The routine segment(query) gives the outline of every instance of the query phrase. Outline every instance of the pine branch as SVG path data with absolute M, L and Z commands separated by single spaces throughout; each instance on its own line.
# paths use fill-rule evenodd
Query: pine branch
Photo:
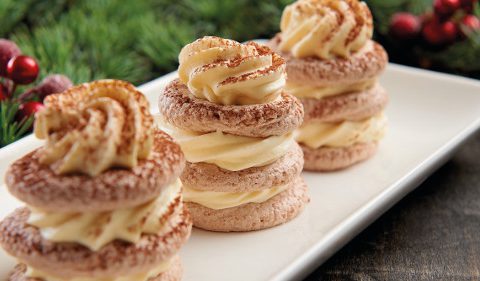
M 37 27 L 31 30 L 25 28 L 16 33 L 12 38 L 26 54 L 32 55 L 39 60 L 42 70 L 42 77 L 51 73 L 61 73 L 67 75 L 76 83 L 105 78 L 112 78 L 130 81 L 137 84 L 149 79 L 150 65 L 148 61 L 135 51 L 138 40 L 140 25 L 143 16 L 148 12 L 148 8 L 132 2 L 127 2 L 123 5 L 118 4 L 124 1 L 82 1 L 76 6 L 71 7 L 67 13 L 54 23 L 50 25 Z
M 11 38 L 11 39 L 17 43 L 24 53 L 37 59 L 39 63 L 41 71 L 39 80 L 43 79 L 46 75 L 54 73 L 61 73 L 66 75 L 71 78 L 74 83 L 78 83 L 88 81 L 93 76 L 92 71 L 87 64 L 83 63 L 82 59 L 75 44 L 75 39 L 74 35 L 68 27 L 59 24 L 48 28 L 44 27 L 37 28 L 31 32 L 27 29 L 23 29 Z
M 16 115 L 19 107 L 18 103 L 7 101 L 3 101 L 5 102 L 0 102 L 0 147 L 7 145 L 19 139 L 25 135 L 29 130 L 32 126 L 33 122 L 33 117 L 25 118 L 19 122 L 16 119 Z
M 35 0 L 26 0 L 22 1 L 12 0 L 0 0 L 0 17 L 1 21 L 0 28 L 0 37 L 4 37 L 13 31 L 16 26 L 20 24 L 27 14 L 31 5 Z
M 40 1 L 33 1 L 29 7 L 28 12 L 25 17 L 25 21 L 27 22 L 29 26 L 34 26 L 51 23 L 55 21 L 55 19 L 59 17 L 61 13 L 66 11 L 70 7 L 73 5 L 74 0 L 44 0 Z
M 92 10 L 90 17 L 85 17 L 85 10 L 81 9 L 72 10 L 60 25 L 65 26 L 74 33 L 75 43 L 73 52 L 78 55 L 75 62 L 81 64 L 88 66 L 92 73 L 90 80 L 110 78 L 126 80 L 136 84 L 140 83 L 149 78 L 150 66 L 149 62 L 142 57 L 136 52 L 140 31 L 141 17 L 145 16 L 145 12 L 137 14 L 134 8 L 131 9 L 131 15 L 123 14 L 121 10 L 114 11 L 109 7 L 102 9 Z M 99 3 L 96 1 L 88 1 L 88 3 L 94 2 Z M 130 4 L 127 6 L 136 6 Z
M 153 62 L 157 69 L 166 72 L 172 71 L 176 68 L 178 61 L 178 53 L 184 45 L 194 40 L 196 36 L 190 25 L 183 22 L 176 22 L 172 19 L 167 19 L 166 21 L 157 23 L 152 17 L 146 19 L 141 29 L 142 35 L 139 44 L 139 49 Z
M 269 37 L 278 31 L 278 24 L 284 6 L 294 0 L 255 1 L 251 0 L 228 1 L 218 0 L 179 0 L 174 3 L 167 0 L 149 0 L 137 2 L 127 2 L 119 0 L 85 1 L 46 0 L 49 4 L 60 6 L 46 16 L 50 19 L 55 16 L 55 20 L 31 21 L 34 25 L 32 29 L 24 27 L 17 30 L 12 37 L 20 46 L 25 53 L 33 56 L 39 60 L 42 70 L 40 79 L 51 73 L 62 73 L 70 77 L 75 83 L 104 78 L 113 78 L 127 80 L 137 84 L 153 79 L 158 74 L 173 70 L 176 66 L 178 53 L 182 46 L 198 37 L 206 35 L 214 35 L 232 38 L 241 41 L 262 37 Z M 38 3 L 31 8 L 37 11 L 43 11 L 47 7 Z M 58 17 L 59 10 L 64 12 Z M 153 72 L 151 62 L 155 67 Z

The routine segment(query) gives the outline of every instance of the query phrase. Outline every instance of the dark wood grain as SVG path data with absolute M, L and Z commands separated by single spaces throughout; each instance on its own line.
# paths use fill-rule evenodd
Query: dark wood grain
M 480 131 L 455 154 L 452 159 L 435 173 L 417 189 L 406 197 L 307 278 L 306 281 L 325 280 L 480 280 Z

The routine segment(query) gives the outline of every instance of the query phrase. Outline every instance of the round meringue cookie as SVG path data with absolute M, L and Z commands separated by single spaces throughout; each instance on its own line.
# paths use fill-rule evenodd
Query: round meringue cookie
M 151 200 L 158 196 L 162 191 L 179 176 L 185 165 L 184 155 L 179 147 L 170 136 L 160 130 L 156 130 L 154 139 L 153 150 L 149 159 L 139 161 L 137 166 L 132 169 L 113 168 L 95 177 L 80 174 L 58 175 L 48 166 L 40 164 L 38 155 L 39 150 L 30 153 L 14 162 L 7 171 L 5 180 L 10 193 L 20 200 L 31 206 L 45 211 L 56 212 L 93 212 L 110 211 L 120 208 L 133 207 Z
M 268 44 L 273 49 L 279 52 L 285 59 L 287 66 L 288 84 L 299 85 L 306 85 L 314 87 L 332 87 L 340 85 L 351 85 L 363 81 L 374 79 L 380 75 L 384 70 L 388 63 L 388 55 L 383 47 L 376 42 L 372 41 L 367 42 L 361 49 L 345 58 L 339 58 L 321 59 L 314 57 L 296 58 L 290 53 L 280 51 L 279 45 L 282 41 L 282 34 L 277 34 Z
M 384 88 L 377 83 L 375 86 L 367 90 L 342 94 L 320 99 L 310 98 L 304 98 L 300 99 L 304 107 L 305 112 L 304 121 L 306 123 L 312 121 L 334 122 L 349 121 L 359 121 L 378 114 L 384 110 L 387 105 L 389 98 Z
M 193 187 L 198 190 L 204 191 L 223 192 L 253 192 L 271 188 L 277 186 L 284 185 L 293 182 L 300 174 L 303 168 L 303 154 L 299 145 L 295 142 L 286 154 L 276 161 L 268 165 L 260 167 L 254 167 L 238 171 L 230 171 L 208 163 L 187 163 L 185 168 L 181 176 L 182 183 L 186 186 Z
M 322 172 L 328 172 L 343 169 L 368 159 L 374 155 L 377 150 L 378 144 L 377 142 L 370 142 L 368 143 L 357 143 L 353 145 L 345 147 L 322 147 L 314 149 L 304 145 L 301 145 L 305 156 L 305 161 L 304 170 Z
M 18 209 L 4 219 L 0 224 L 0 245 L 9 253 L 38 271 L 54 273 L 56 277 L 68 280 L 73 277 L 108 278 L 115 276 L 127 276 L 151 271 L 163 263 L 170 263 L 177 264 L 176 255 L 181 246 L 186 242 L 190 235 L 192 224 L 188 210 L 182 206 L 182 202 L 178 201 L 180 213 L 168 214 L 168 229 L 157 235 L 153 234 L 144 234 L 139 243 L 134 244 L 118 240 L 111 242 L 96 252 L 75 243 L 53 243 L 43 238 L 36 227 L 30 226 L 27 222 L 30 212 L 26 207 Z M 169 268 L 175 272 L 179 269 Z M 19 276 L 15 272 L 13 276 Z
M 224 232 L 238 232 L 259 230 L 279 225 L 287 222 L 298 216 L 310 200 L 307 185 L 299 175 L 298 177 L 291 182 L 286 190 L 264 202 L 260 203 L 250 203 L 235 207 L 220 209 L 212 209 L 193 202 L 185 202 L 190 211 L 193 219 L 194 226 L 206 230 Z
M 271 102 L 267 103 L 248 105 L 226 105 L 216 104 L 193 96 L 187 86 L 179 80 L 173 80 L 165 89 L 159 98 L 159 107 L 162 117 L 169 123 L 181 129 L 203 133 L 218 131 L 239 136 L 256 137 L 262 138 L 263 137 L 278 136 L 286 134 L 292 131 L 302 123 L 304 114 L 303 107 L 298 99 L 286 93 L 282 93 L 277 99 Z

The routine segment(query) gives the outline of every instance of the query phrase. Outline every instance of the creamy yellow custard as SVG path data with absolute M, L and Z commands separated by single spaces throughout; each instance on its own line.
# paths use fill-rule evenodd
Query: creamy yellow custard
M 259 138 L 240 136 L 228 134 L 218 131 L 210 133 L 200 133 L 181 129 L 173 126 L 164 121 L 159 117 L 158 121 L 160 128 L 172 136 L 181 147 L 184 154 L 188 162 L 195 163 L 203 162 L 214 164 L 222 168 L 232 171 L 237 171 L 253 167 L 260 167 L 274 162 L 287 153 L 295 141 L 293 132 L 284 135 Z
M 382 113 L 361 121 L 347 121 L 336 123 L 328 123 L 317 121 L 310 121 L 304 124 L 297 130 L 296 139 L 298 142 L 315 149 L 323 146 L 336 147 L 343 147 L 350 146 L 356 143 L 366 143 L 380 140 L 384 135 L 387 124 L 387 120 L 384 114 Z
M 118 209 L 113 211 L 105 212 L 67 213 L 51 213 L 33 209 L 28 220 L 28 224 L 38 227 L 43 238 L 50 241 L 59 242 L 73 242 L 81 244 L 89 248 L 93 251 L 97 251 L 105 245 L 117 239 L 126 241 L 136 243 L 140 240 L 142 233 L 155 234 L 160 233 L 164 225 L 160 219 L 166 214 L 170 205 L 181 194 L 181 182 L 177 179 L 174 183 L 169 186 L 154 200 L 132 208 Z
M 238 206 L 249 203 L 262 203 L 268 200 L 289 188 L 288 185 L 283 185 L 257 191 L 249 192 L 220 192 L 199 190 L 191 187 L 185 186 L 183 191 L 184 201 L 196 203 L 215 210 L 224 209 Z
M 376 79 L 371 79 L 348 84 L 336 84 L 330 85 L 323 87 L 317 87 L 306 85 L 300 85 L 292 83 L 287 83 L 285 90 L 289 93 L 299 98 L 308 98 L 321 99 L 327 97 L 348 93 L 357 92 L 361 92 L 369 89 L 373 87 L 376 83 Z

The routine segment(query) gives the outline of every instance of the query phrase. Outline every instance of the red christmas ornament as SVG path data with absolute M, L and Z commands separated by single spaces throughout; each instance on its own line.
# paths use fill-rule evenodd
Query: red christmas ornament
M 32 58 L 28 56 L 21 55 L 12 58 L 8 61 L 7 66 L 7 76 L 17 84 L 29 84 L 36 80 L 39 73 L 39 67 L 36 61 Z
M 37 112 L 44 108 L 44 106 L 42 103 L 34 101 L 29 101 L 31 102 L 22 103 L 24 104 L 20 105 L 18 113 L 18 120 L 22 120 L 25 118 L 27 118 L 34 115 Z
M 460 0 L 435 0 L 434 3 L 434 10 L 436 14 L 442 17 L 448 17 L 452 15 L 456 10 L 460 8 L 461 4 Z
M 480 30 L 480 19 L 477 17 L 473 15 L 466 15 L 462 20 L 461 22 L 462 26 L 461 30 L 463 35 L 466 36 L 467 36 L 471 33 L 476 30 Z
M 21 52 L 17 45 L 13 42 L 9 40 L 4 39 L 0 39 L 0 76 L 6 76 L 6 70 L 8 61 L 12 58 L 21 54 Z
M 407 40 L 415 38 L 419 33 L 421 28 L 421 24 L 420 19 L 416 16 L 412 14 L 408 13 L 396 13 L 392 18 L 390 22 L 390 31 L 391 35 L 399 39 L 403 40 Z

